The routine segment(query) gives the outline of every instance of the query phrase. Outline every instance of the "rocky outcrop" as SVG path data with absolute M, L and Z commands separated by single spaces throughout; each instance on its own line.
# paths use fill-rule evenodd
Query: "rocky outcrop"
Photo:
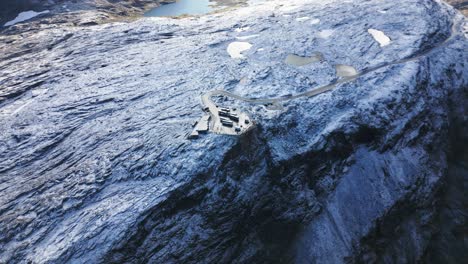
M 10 16 L 15 15 L 20 12 L 29 10 L 34 9 L 38 9 L 49 8 L 64 1 L 56 0 L 41 1 L 39 0 L 5 0 L 0 3 L 0 12 L 2 19 L 6 16 L 12 17 Z
M 84 1 L 66 0 L 49 0 L 45 1 L 33 0 L 8 0 L 0 3 L 0 26 L 2 26 L 8 21 L 12 20 L 21 12 L 32 10 L 39 11 L 48 10 L 47 14 L 42 14 L 33 20 L 30 20 L 26 23 L 20 23 L 14 26 L 0 27 L 0 34 L 6 34 L 10 35 L 23 33 L 31 31 L 35 32 L 59 26 L 90 26 L 100 24 L 111 21 L 121 21 L 132 20 L 135 16 L 139 16 L 145 11 L 161 4 L 173 2 L 173 0 L 120 0 L 116 1 L 108 0 L 88 0 Z
M 183 19 L 142 19 L 129 23 L 113 23 L 88 27 L 53 27 L 22 34 L 3 35 L 0 56 L 0 191 L 0 262 L 62 263 L 67 262 L 94 263 L 272 263 L 417 262 L 429 259 L 445 262 L 460 262 L 465 248 L 452 233 L 463 228 L 466 207 L 451 202 L 460 197 L 459 191 L 449 191 L 461 182 L 466 159 L 463 150 L 466 145 L 467 34 L 465 17 L 441 1 L 412 0 L 396 3 L 389 1 L 271 1 L 219 14 Z M 242 109 L 252 115 L 257 127 L 239 137 L 209 134 L 192 141 L 186 139 L 192 124 L 203 113 L 199 106 L 201 94 L 221 87 L 229 92 L 252 98 L 288 97 L 338 80 L 335 68 L 337 64 L 354 66 L 362 75 L 324 94 L 287 101 L 276 109 L 220 97 L 217 102 Z M 242 59 L 232 59 L 225 49 L 240 37 L 252 45 Z M 323 60 L 300 66 L 285 64 L 287 55 L 312 56 L 316 52 L 323 54 Z M 367 32 L 370 28 L 382 31 L 392 41 L 383 47 Z M 441 254 L 450 246 L 455 253 Z
M 464 0 L 447 0 L 448 3 L 452 5 L 456 8 L 460 10 L 465 16 L 468 14 L 468 1 Z
M 8 21 L 13 19 L 21 12 L 30 10 L 39 9 L 49 8 L 53 1 L 26 0 L 5 0 L 0 3 L 0 29 Z

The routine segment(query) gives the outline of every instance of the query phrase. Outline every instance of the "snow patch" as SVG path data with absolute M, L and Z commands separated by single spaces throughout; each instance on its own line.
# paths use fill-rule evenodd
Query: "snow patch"
M 306 16 L 304 17 L 295 18 L 297 19 L 295 20 L 301 22 L 304 21 L 308 20 L 311 18 Z
M 227 51 L 231 57 L 232 58 L 245 58 L 245 56 L 241 54 L 244 51 L 249 50 L 252 46 L 250 43 L 246 42 L 233 42 L 229 44 L 227 48 Z
M 390 44 L 391 40 L 388 36 L 386 36 L 384 32 L 374 29 L 368 29 L 368 33 L 372 35 L 372 36 L 380 45 L 382 47 L 386 46 L 386 45 Z
M 358 71 L 353 67 L 349 65 L 339 64 L 338 64 L 334 67 L 336 68 L 336 72 L 339 77 L 349 77 L 356 76 L 358 73 Z
M 247 26 L 247 27 L 236 28 L 235 31 L 236 32 L 242 32 L 246 31 L 250 29 L 251 28 Z
M 318 33 L 318 37 L 320 38 L 327 39 L 331 36 L 333 35 L 334 31 L 335 30 L 328 29 L 327 30 L 323 30 Z
M 282 6 L 278 9 L 283 12 L 287 12 L 292 11 L 298 9 L 298 6 L 297 6 L 293 4 L 290 4 Z
M 15 24 L 21 22 L 28 20 L 41 14 L 49 13 L 49 10 L 46 10 L 41 12 L 37 12 L 30 10 L 32 11 L 27 11 L 19 13 L 16 18 L 4 24 L 4 27 L 10 26 Z
M 236 37 L 236 39 L 241 40 L 245 40 L 259 36 L 258 34 L 254 34 L 252 35 L 242 36 Z
M 314 19 L 312 19 L 311 22 L 312 25 L 319 24 L 320 23 L 320 19 L 316 18 Z

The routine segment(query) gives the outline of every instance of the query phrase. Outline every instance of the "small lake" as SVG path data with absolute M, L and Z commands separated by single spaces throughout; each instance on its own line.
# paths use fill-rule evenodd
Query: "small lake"
M 177 0 L 176 2 L 162 5 L 151 10 L 145 13 L 144 16 L 149 17 L 175 16 L 186 15 L 199 15 L 206 14 L 215 10 L 215 2 L 211 2 L 210 0 Z
M 308 57 L 300 56 L 294 54 L 290 54 L 286 57 L 285 62 L 286 63 L 295 66 L 303 66 L 311 63 L 318 62 L 322 60 L 323 60 L 323 56 L 321 53 L 317 52 L 316 51 L 313 55 Z

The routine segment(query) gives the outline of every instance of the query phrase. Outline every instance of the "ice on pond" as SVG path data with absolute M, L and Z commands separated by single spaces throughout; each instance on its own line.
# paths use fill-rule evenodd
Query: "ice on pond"
M 227 48 L 227 51 L 231 57 L 232 58 L 244 58 L 244 55 L 240 54 L 243 52 L 250 49 L 252 46 L 250 43 L 246 42 L 233 42 L 229 44 Z
M 386 36 L 384 32 L 374 29 L 368 29 L 368 33 L 371 34 L 374 39 L 379 43 L 381 47 L 383 47 L 389 44 L 390 44 L 391 39 L 387 36 Z

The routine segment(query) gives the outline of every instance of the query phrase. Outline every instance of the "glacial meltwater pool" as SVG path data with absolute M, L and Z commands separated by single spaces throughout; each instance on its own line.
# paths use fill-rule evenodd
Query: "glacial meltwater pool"
M 176 2 L 162 5 L 151 10 L 145 13 L 144 16 L 149 17 L 175 16 L 186 15 L 199 15 L 206 14 L 215 10 L 216 8 L 213 6 L 217 4 L 208 0 L 177 0 Z
M 318 62 L 322 60 L 323 60 L 323 56 L 320 52 L 316 52 L 311 55 L 313 56 L 300 56 L 293 54 L 288 54 L 284 62 L 290 65 L 297 66 L 303 66 L 311 63 Z

